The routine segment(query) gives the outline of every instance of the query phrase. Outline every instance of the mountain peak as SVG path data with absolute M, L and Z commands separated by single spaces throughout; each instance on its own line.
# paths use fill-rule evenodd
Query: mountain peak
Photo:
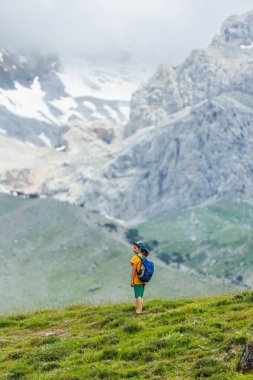
M 241 15 L 233 15 L 227 18 L 222 25 L 221 29 L 220 34 L 215 37 L 211 45 L 218 46 L 236 46 L 234 45 L 242 46 L 240 45 L 246 46 L 250 46 L 253 41 L 253 11 L 248 12 Z

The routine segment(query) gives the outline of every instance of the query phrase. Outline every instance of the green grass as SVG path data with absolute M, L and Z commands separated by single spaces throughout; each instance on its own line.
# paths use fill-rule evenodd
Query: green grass
M 10 315 L 0 318 L 0 379 L 86 379 L 134 379 L 143 380 L 149 379 L 158 380 L 163 379 L 176 380 L 201 379 L 208 378 L 212 380 L 244 380 L 253 379 L 253 374 L 244 375 L 236 372 L 236 366 L 245 345 L 252 337 L 253 295 L 251 291 L 215 297 L 172 300 L 155 299 L 144 302 L 144 312 L 142 317 L 135 318 L 133 302 L 113 303 L 103 305 L 75 304 L 59 310 L 48 309 L 26 314 Z M 228 354 L 231 349 L 235 350 L 235 355 Z
M 186 267 L 196 270 L 200 273 L 213 276 L 231 281 L 235 281 L 239 275 L 243 278 L 242 285 L 251 286 L 252 282 L 253 256 L 253 205 L 252 200 L 244 196 L 237 194 L 232 194 L 221 199 L 213 201 L 206 205 L 190 209 L 177 213 L 171 214 L 167 217 L 160 220 L 150 221 L 134 227 L 138 229 L 140 235 L 151 241 L 155 238 L 158 242 L 158 246 L 153 250 L 157 253 L 165 253 L 165 256 L 172 258 L 174 252 L 179 252 L 182 256 Z

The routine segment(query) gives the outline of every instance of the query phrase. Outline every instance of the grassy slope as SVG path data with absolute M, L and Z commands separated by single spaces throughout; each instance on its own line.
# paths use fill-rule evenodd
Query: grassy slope
M 1 235 L 0 239 L 1 249 L 1 265 L 0 269 L 1 287 L 1 311 L 11 310 L 11 306 L 17 308 L 26 306 L 36 307 L 48 305 L 60 305 L 88 298 L 93 298 L 98 293 L 103 296 L 100 287 L 104 285 L 104 292 L 109 291 L 103 279 L 104 270 L 111 265 L 114 259 L 123 255 L 128 248 L 123 238 L 119 226 L 117 234 L 110 231 L 103 225 L 109 221 L 95 214 L 85 212 L 82 208 L 51 200 L 25 200 L 6 197 L 1 197 L 0 210 Z
M 47 310 L 26 314 L 13 315 L 0 318 L 0 379 L 73 379 L 136 379 L 140 380 L 151 379 L 184 380 L 206 378 L 213 380 L 253 380 L 253 375 L 238 374 L 235 369 L 246 342 L 252 337 L 253 296 L 251 291 L 223 296 L 198 299 L 183 299 L 174 301 L 150 300 L 145 304 L 143 317 L 134 317 L 134 306 L 128 303 L 102 305 L 73 305 L 61 310 Z M 230 349 L 234 350 L 234 354 L 229 354 Z
M 239 275 L 243 277 L 243 282 L 252 288 L 253 282 L 252 272 L 253 266 L 253 201 L 239 195 L 235 194 L 201 207 L 198 207 L 175 214 L 163 219 L 149 222 L 136 226 L 141 236 L 145 236 L 147 240 L 157 239 L 159 243 L 157 250 L 159 252 L 164 252 L 171 256 L 176 252 L 180 252 L 186 260 L 185 265 L 191 268 L 197 269 L 201 273 L 211 274 L 220 278 L 224 277 L 231 280 L 235 279 Z M 190 254 L 190 261 L 185 255 Z
M 132 256 L 132 248 L 125 240 L 125 230 L 119 226 L 117 232 L 111 232 L 103 225 L 109 221 L 95 213 L 89 213 L 82 208 L 53 200 L 45 199 L 26 200 L 4 196 L 0 196 L 0 314 L 15 311 L 32 310 L 42 307 L 57 307 L 75 302 L 90 301 L 100 302 L 133 299 L 133 290 L 129 287 L 130 267 L 130 260 Z M 170 298 L 223 293 L 230 289 L 229 285 L 223 285 L 216 281 L 209 282 L 203 277 L 188 272 L 184 273 L 168 267 L 162 262 L 154 258 L 156 262 L 156 274 L 146 295 L 148 297 L 163 297 Z

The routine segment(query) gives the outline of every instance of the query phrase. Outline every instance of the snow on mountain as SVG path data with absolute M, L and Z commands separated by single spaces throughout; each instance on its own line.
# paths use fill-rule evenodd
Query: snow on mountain
M 90 210 L 132 223 L 151 218 L 164 216 L 171 212 L 201 204 L 211 199 L 233 192 L 252 194 L 253 184 L 252 152 L 253 144 L 253 82 L 253 49 L 242 49 L 241 46 L 251 46 L 253 29 L 253 11 L 240 17 L 233 16 L 224 22 L 221 31 L 207 48 L 193 51 L 187 59 L 179 66 L 161 65 L 153 77 L 132 96 L 130 121 L 125 127 L 127 133 L 124 138 L 119 139 L 117 144 L 112 144 L 107 152 L 101 151 L 89 156 L 88 160 L 72 163 L 44 182 L 43 194 L 64 200 L 73 201 Z M 100 112 L 98 104 L 95 112 Z M 105 134 L 105 130 L 97 132 Z
M 77 112 L 83 115 L 83 120 L 93 123 L 97 120 L 109 121 L 111 123 L 119 125 L 125 124 L 129 120 L 130 102 L 133 93 L 148 77 L 149 73 L 140 67 L 124 64 L 106 67 L 105 68 L 97 67 L 93 67 L 86 63 L 82 68 L 78 67 L 66 67 L 64 71 L 56 73 L 65 87 L 66 92 L 78 103 Z
M 252 49 L 253 47 L 253 41 L 251 44 L 247 45 L 240 45 L 240 48 L 243 49 Z
M 66 87 L 66 92 L 75 98 L 84 96 L 102 99 L 105 100 L 120 100 L 129 102 L 133 93 L 140 84 L 141 80 L 141 71 L 133 73 L 132 72 L 134 68 L 130 67 L 121 67 L 115 66 L 115 67 L 101 70 L 96 68 L 86 67 L 80 72 L 78 69 L 68 68 L 63 72 L 57 74 Z
M 1 48 L 0 61 L 0 192 L 7 192 L 15 191 L 20 192 L 45 194 L 45 180 L 55 181 L 55 190 L 53 189 L 59 199 L 67 199 L 72 202 L 82 196 L 82 186 L 74 179 L 79 178 L 82 184 L 84 174 L 90 181 L 95 175 L 102 162 L 106 162 L 110 156 L 111 146 L 117 144 L 122 137 L 123 125 L 128 121 L 131 95 L 149 75 L 147 69 L 143 70 L 138 66 L 123 63 L 102 67 L 89 64 L 67 66 L 54 56 L 45 57 L 38 54 L 30 56 L 21 55 L 14 51 L 7 51 Z M 65 179 L 72 181 L 71 188 L 67 195 Z M 72 179 L 70 177 L 77 172 L 73 165 L 80 169 L 80 173 Z
M 71 97 L 66 96 L 64 97 L 59 98 L 61 99 L 57 99 L 50 101 L 50 104 L 61 112 L 61 114 L 58 118 L 58 121 L 62 124 L 66 124 L 71 117 L 75 117 L 81 120 L 85 120 L 84 116 L 80 113 L 76 111 L 78 104 L 75 100 L 75 99 Z
M 37 55 L 26 57 L 14 51 L 7 51 L 1 48 L 0 53 L 0 128 L 12 137 L 41 146 L 58 146 L 62 140 L 62 136 L 73 122 L 81 122 L 89 128 L 98 122 L 102 122 L 111 125 L 113 129 L 119 128 L 128 121 L 130 102 L 132 94 L 138 87 L 147 73 L 141 69 L 124 64 L 108 66 L 104 69 L 96 68 L 86 63 L 80 67 L 68 66 L 61 63 L 58 57 L 52 56 L 44 57 Z M 33 132 L 31 130 L 33 124 Z
M 26 87 L 15 81 L 14 82 L 14 89 L 5 90 L 0 88 L 0 105 L 4 107 L 12 113 L 21 117 L 25 117 L 29 118 L 59 125 L 57 118 L 50 112 L 44 99 L 45 93 L 41 88 L 40 82 L 38 77 L 35 77 L 30 87 Z
M 214 197 L 222 196 L 232 191 L 252 193 L 253 185 L 252 151 L 253 145 L 252 129 L 253 111 L 253 52 L 251 48 L 253 31 L 253 11 L 241 16 L 233 16 L 224 22 L 220 32 L 206 49 L 194 50 L 182 64 L 175 66 L 163 64 L 147 82 L 139 87 L 145 76 L 145 72 L 129 64 L 111 65 L 90 65 L 62 67 L 56 57 L 35 57 L 20 61 L 20 56 L 2 52 L 0 70 L 0 183 L 1 190 L 32 192 L 79 204 L 88 209 L 128 222 L 161 216 L 169 212 L 200 204 Z M 129 122 L 123 126 L 128 119 L 131 94 L 135 86 L 139 88 L 131 98 L 131 113 Z M 29 102 L 33 105 L 30 111 Z

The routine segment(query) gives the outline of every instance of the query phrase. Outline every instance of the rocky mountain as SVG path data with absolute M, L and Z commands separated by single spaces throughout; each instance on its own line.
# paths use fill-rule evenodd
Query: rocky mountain
M 253 139 L 252 134 L 252 123 L 253 111 L 252 107 L 245 105 L 246 100 L 253 102 L 253 98 L 241 100 L 241 93 L 228 93 L 200 103 L 193 107 L 174 114 L 170 121 L 165 125 L 151 127 L 147 130 L 143 128 L 130 137 L 126 139 L 111 162 L 104 170 L 103 177 L 91 183 L 85 182 L 85 197 L 87 208 L 93 207 L 92 198 L 96 190 L 96 207 L 106 213 L 121 219 L 133 220 L 137 215 L 137 221 L 161 216 L 173 210 L 177 210 L 195 205 L 213 197 L 222 196 L 232 191 L 251 192 L 253 175 L 252 158 Z
M 131 95 L 138 85 L 141 74 L 137 73 L 138 67 L 133 73 L 127 64 L 108 68 L 94 67 L 87 63 L 80 69 L 66 67 L 59 57 L 53 56 L 45 56 L 35 53 L 24 56 L 12 50 L 8 51 L 0 49 L 0 119 L 1 133 L 15 138 L 21 141 L 28 142 L 38 146 L 51 146 L 55 147 L 63 144 L 62 135 L 75 123 L 80 123 L 87 128 L 94 130 L 94 124 L 102 124 L 110 127 L 110 133 L 97 133 L 98 138 L 104 138 L 108 144 L 114 137 L 114 129 L 128 121 L 129 103 Z
M 251 192 L 253 184 L 252 149 L 253 83 L 253 11 L 243 15 L 230 17 L 223 24 L 220 32 L 206 49 L 193 51 L 181 65 L 173 66 L 167 64 L 160 66 L 154 76 L 136 91 L 132 97 L 130 119 L 124 128 L 124 136 L 122 136 L 123 125 L 120 115 L 120 103 L 114 109 L 121 127 L 115 128 L 115 124 L 107 124 L 108 120 L 92 123 L 92 116 L 86 120 L 83 105 L 91 108 L 96 113 L 98 109 L 98 101 L 91 106 L 91 98 L 97 90 L 94 82 L 84 81 L 89 88 L 86 97 L 71 93 L 71 99 L 78 105 L 67 108 L 70 113 L 61 111 L 60 115 L 52 114 L 52 105 L 56 109 L 56 100 L 50 100 L 50 114 L 58 121 L 50 131 L 60 138 L 57 149 L 28 147 L 21 141 L 7 141 L 5 135 L 0 136 L 0 144 L 7 147 L 1 157 L 2 168 L 0 182 L 2 191 L 16 190 L 26 192 L 34 192 L 79 204 L 86 208 L 130 223 L 162 216 L 170 211 L 190 207 L 215 197 L 219 197 L 232 191 Z M 47 76 L 54 75 L 52 88 L 57 88 L 61 94 L 57 101 L 70 99 L 70 90 L 67 85 L 67 77 L 56 71 Z M 55 141 L 44 127 L 40 145 L 46 145 L 45 140 Z M 52 123 L 52 117 L 40 109 L 41 123 L 47 118 Z M 38 88 L 39 79 L 33 79 L 33 86 Z M 15 160 L 11 154 L 14 146 L 16 154 Z
M 104 170 L 104 178 L 98 180 L 94 189 L 94 182 L 85 192 L 85 198 L 89 207 L 93 207 L 92 201 L 93 191 L 96 191 L 96 207 L 113 216 L 127 220 L 157 217 L 169 212 L 198 204 L 215 196 L 221 196 L 231 191 L 251 192 L 253 183 L 252 155 L 253 77 L 253 11 L 238 17 L 234 16 L 225 21 L 220 32 L 206 49 L 195 51 L 178 67 L 163 65 L 144 87 L 140 88 L 132 97 L 130 121 L 126 128 L 126 138 L 110 163 Z M 103 183 L 103 193 L 98 191 Z
M 131 107 L 130 121 L 126 129 L 126 135 L 130 135 L 140 128 L 167 122 L 169 116 L 174 113 L 188 106 L 193 106 L 206 99 L 209 99 L 228 91 L 242 91 L 248 93 L 252 93 L 253 35 L 253 11 L 240 16 L 233 16 L 227 19 L 222 26 L 220 34 L 215 36 L 208 48 L 194 51 L 189 56 L 181 65 L 174 67 L 168 64 L 161 65 L 153 77 L 149 80 L 147 84 L 139 89 L 132 98 Z
M 44 194 L 44 187 L 48 180 L 55 179 L 57 184 L 53 192 L 59 194 L 64 184 L 69 180 L 68 173 L 73 170 L 67 166 L 71 163 L 77 168 L 83 168 L 86 174 L 94 172 L 93 165 L 102 160 L 112 142 L 116 142 L 123 132 L 122 127 L 128 119 L 131 94 L 147 75 L 147 69 L 143 70 L 138 64 L 133 66 L 131 62 L 123 57 L 114 57 L 116 63 L 112 65 L 103 56 L 100 60 L 104 65 L 96 61 L 80 59 L 77 64 L 67 64 L 55 56 L 43 56 L 37 53 L 24 56 L 15 51 L 0 49 L 0 192 L 35 193 Z M 76 189 L 74 194 L 70 194 L 65 198 L 75 203 L 76 192 L 83 191 L 77 183 L 72 185 Z M 62 198 L 67 195 L 64 189 Z

